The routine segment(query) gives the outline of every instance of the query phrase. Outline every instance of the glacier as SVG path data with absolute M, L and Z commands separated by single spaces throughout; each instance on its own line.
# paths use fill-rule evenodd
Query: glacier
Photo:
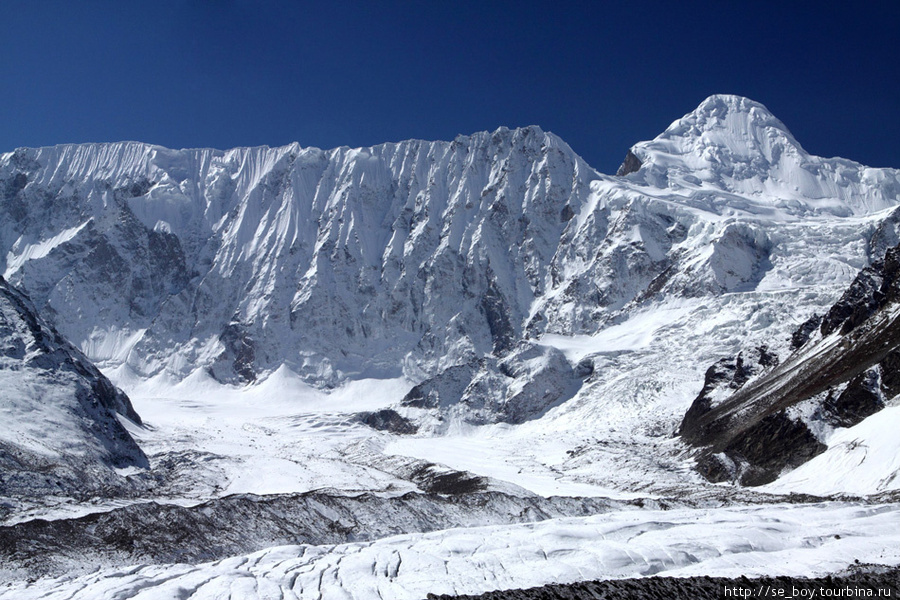
M 602 578 L 619 578 L 662 574 L 681 577 L 712 572 L 734 577 L 758 574 L 803 576 L 831 573 L 855 561 L 900 561 L 900 535 L 896 532 L 897 506 L 823 505 L 730 509 L 712 512 L 682 511 L 627 511 L 599 517 L 570 518 L 524 525 L 459 529 L 424 534 L 388 537 L 372 542 L 322 546 L 279 546 L 249 555 L 198 565 L 182 564 L 106 569 L 87 575 L 12 584 L 0 594 L 24 600 L 34 598 L 85 600 L 125 597 L 152 600 L 182 596 L 205 600 L 224 598 L 388 598 L 411 600 L 425 597 L 428 593 L 467 594 L 554 582 L 565 583 Z

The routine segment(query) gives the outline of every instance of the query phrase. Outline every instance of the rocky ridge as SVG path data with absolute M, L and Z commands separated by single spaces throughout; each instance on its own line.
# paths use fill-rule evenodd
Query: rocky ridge
M 883 259 L 862 270 L 837 302 L 825 314 L 806 321 L 791 335 L 793 353 L 781 363 L 763 347 L 713 365 L 707 372 L 703 388 L 682 421 L 680 435 L 690 443 L 703 449 L 699 456 L 699 470 L 712 481 L 736 481 L 752 486 L 771 482 L 785 470 L 796 467 L 827 449 L 819 433 L 828 428 L 851 427 L 882 409 L 900 390 L 896 372 L 900 359 L 900 325 L 897 321 L 900 279 L 900 246 L 888 249 Z
M 0 435 L 0 496 L 60 494 L 64 495 L 87 496 L 124 485 L 124 478 L 117 474 L 116 469 L 148 466 L 147 458 L 118 419 L 123 418 L 140 425 L 140 420 L 126 395 L 118 389 L 78 350 L 69 343 L 51 326 L 38 316 L 31 301 L 0 277 L 0 407 L 5 417 Z

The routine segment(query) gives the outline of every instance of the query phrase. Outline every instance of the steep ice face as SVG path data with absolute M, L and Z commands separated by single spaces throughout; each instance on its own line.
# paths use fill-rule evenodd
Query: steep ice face
M 558 138 L 537 128 L 482 133 L 448 142 L 412 141 L 360 149 L 251 148 L 221 152 L 210 150 L 171 150 L 139 144 L 86 145 L 24 150 L 3 156 L 5 226 L 0 234 L 7 276 L 26 290 L 85 351 L 109 367 L 124 363 L 144 377 L 167 371 L 179 378 L 202 366 L 224 381 L 247 381 L 284 363 L 309 380 L 328 385 L 347 376 L 396 374 L 403 368 L 414 375 L 512 349 L 532 300 L 544 292 L 548 269 L 571 215 L 579 212 L 597 175 Z

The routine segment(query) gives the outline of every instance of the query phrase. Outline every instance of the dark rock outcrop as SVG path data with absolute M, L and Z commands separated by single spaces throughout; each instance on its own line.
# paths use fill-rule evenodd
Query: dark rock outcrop
M 492 342 L 493 352 L 499 355 L 504 354 L 510 350 L 514 344 L 517 337 L 516 332 L 509 319 L 509 309 L 504 298 L 492 278 L 488 283 L 486 291 L 482 298 L 481 309 L 486 318 Z M 489 271 L 489 278 L 493 274 Z
M 217 380 L 230 383 L 233 378 L 242 383 L 253 383 L 257 377 L 254 367 L 255 353 L 253 340 L 247 334 L 239 323 L 233 323 L 226 326 L 220 335 L 219 340 L 225 348 L 211 368 L 212 374 Z
M 797 328 L 792 334 L 791 341 L 791 350 L 796 350 L 808 342 L 822 324 L 822 315 L 817 314 L 811 317 Z
M 374 429 L 404 435 L 413 434 L 417 432 L 418 428 L 413 422 L 391 409 L 384 409 L 376 412 L 362 412 L 357 415 L 360 422 Z
M 742 435 L 738 436 L 720 453 L 700 456 L 697 470 L 712 482 L 738 481 L 743 485 L 755 486 L 771 482 L 786 468 L 795 468 L 824 451 L 827 447 L 817 439 L 803 422 L 792 418 L 784 410 L 767 416 Z
M 777 365 L 777 357 L 771 354 L 764 345 L 755 349 L 745 362 L 744 353 L 739 353 L 736 357 L 721 359 L 709 368 L 705 375 L 703 388 L 692 404 L 684 418 L 684 422 L 690 422 L 708 412 L 713 407 L 715 395 L 723 396 L 728 395 L 738 390 L 753 376 L 763 368 Z
M 616 173 L 617 176 L 624 176 L 638 171 L 642 165 L 642 163 L 638 157 L 630 150 L 626 154 L 625 159 L 618 169 Z
M 603 600 L 607 599 L 628 600 L 662 599 L 671 600 L 720 600 L 726 597 L 753 598 L 758 596 L 763 590 L 777 597 L 821 597 L 892 597 L 900 593 L 900 568 L 871 567 L 866 569 L 857 569 L 844 575 L 813 578 L 771 577 L 729 579 L 718 577 L 653 577 L 547 585 L 529 589 L 494 591 L 479 595 L 464 595 L 456 596 L 428 594 L 428 600 Z
M 721 361 L 708 370 L 703 389 L 687 412 L 681 424 L 680 435 L 690 444 L 700 449 L 697 455 L 698 471 L 713 481 L 734 480 L 750 486 L 772 482 L 783 470 L 798 466 L 826 449 L 803 420 L 787 411 L 790 407 L 815 397 L 821 397 L 813 411 L 813 417 L 833 426 L 850 427 L 883 408 L 885 401 L 900 393 L 900 377 L 896 374 L 900 361 L 900 320 L 893 310 L 885 310 L 900 301 L 900 248 L 890 248 L 884 259 L 861 271 L 843 295 L 820 320 L 814 317 L 800 326 L 791 339 L 793 354 L 780 365 L 769 363 L 769 371 L 755 378 L 756 371 L 746 368 L 741 357 Z

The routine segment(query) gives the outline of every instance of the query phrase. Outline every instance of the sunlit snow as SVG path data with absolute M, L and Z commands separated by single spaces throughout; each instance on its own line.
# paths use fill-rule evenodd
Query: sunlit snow
M 623 178 L 595 173 L 557 137 L 534 128 L 462 136 L 452 143 L 412 141 L 360 149 L 267 148 L 176 150 L 134 143 L 53 147 L 33 151 L 36 164 L 49 165 L 31 185 L 55 185 L 67 193 L 81 185 L 82 211 L 100 213 L 112 196 L 92 188 L 97 173 L 117 184 L 145 181 L 127 200 L 129 218 L 163 237 L 177 235 L 187 266 L 153 302 L 134 310 L 108 300 L 108 287 L 68 267 L 65 251 L 77 256 L 93 239 L 90 224 L 51 211 L 28 237 L 0 228 L 4 276 L 39 293 L 64 333 L 129 394 L 145 425 L 125 424 L 151 461 L 178 460 L 177 478 L 152 497 L 79 502 L 59 497 L 19 503 L 8 525 L 32 518 L 64 518 L 149 500 L 190 505 L 233 494 L 279 494 L 327 489 L 337 494 L 365 491 L 392 497 L 420 490 L 404 470 L 411 460 L 484 476 L 489 489 L 524 495 L 691 499 L 706 507 L 665 511 L 633 510 L 530 524 L 431 532 L 335 546 L 283 546 L 203 565 L 142 565 L 0 587 L 3 598 L 301 598 L 422 598 L 428 593 L 470 593 L 596 578 L 667 575 L 827 574 L 859 561 L 895 565 L 900 561 L 900 506 L 845 502 L 743 506 L 720 501 L 733 490 L 707 483 L 693 469 L 692 455 L 677 436 L 679 424 L 715 361 L 761 345 L 787 357 L 791 333 L 812 315 L 825 313 L 873 256 L 876 234 L 887 223 L 880 243 L 896 243 L 892 211 L 900 202 L 900 172 L 808 155 L 778 119 L 752 100 L 715 95 L 656 138 L 632 148 L 644 166 Z M 466 406 L 445 410 L 400 403 L 413 387 L 453 366 L 475 364 L 491 354 L 495 327 L 484 306 L 499 289 L 519 340 L 588 368 L 575 396 L 536 412 L 520 423 L 467 419 Z M 867 495 L 900 489 L 900 407 L 893 405 L 846 430 L 827 432 L 827 451 L 757 492 L 779 503 L 790 493 Z M 357 413 L 386 408 L 420 425 L 416 434 L 399 435 L 365 426 Z M 237 380 L 235 346 L 252 345 L 253 383 Z M 41 431 L 10 429 L 0 441 L 39 440 Z M 10 415 L 28 412 L 19 394 L 5 402 Z M 523 362 L 531 374 L 548 361 L 540 354 Z M 138 265 L 132 278 L 152 280 L 156 273 Z M 529 382 L 509 376 L 509 396 Z M 245 336 L 229 342 L 222 329 L 232 326 Z

